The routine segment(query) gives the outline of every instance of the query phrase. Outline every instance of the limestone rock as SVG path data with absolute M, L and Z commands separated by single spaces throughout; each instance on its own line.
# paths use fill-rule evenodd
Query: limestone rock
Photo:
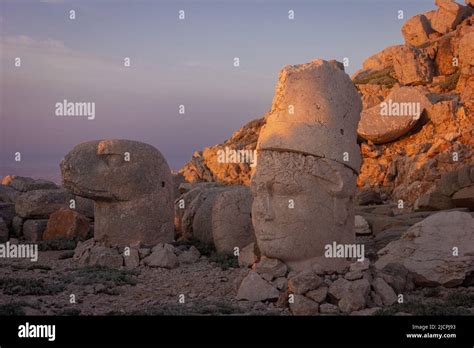
M 219 193 L 216 198 L 212 208 L 212 232 L 214 244 L 218 252 L 226 253 L 230 254 L 234 252 L 234 248 L 238 247 L 240 249 L 255 241 L 255 236 L 251 219 L 251 210 L 253 198 L 249 188 L 244 186 L 237 186 L 230 189 Z
M 406 44 L 417 46 L 422 44 L 429 40 L 429 35 L 432 30 L 429 20 L 422 14 L 411 17 L 411 18 L 406 21 L 402 27 L 402 32 L 405 39 Z
M 89 259 L 87 264 L 93 266 L 104 266 L 114 268 L 118 268 L 122 266 L 124 261 L 122 255 L 115 249 L 100 245 L 94 245 L 90 251 Z
M 139 249 L 133 247 L 129 249 L 129 254 L 123 256 L 125 267 L 129 269 L 134 269 L 138 267 L 140 263 Z
M 62 238 L 66 238 L 70 239 L 77 238 L 85 239 L 86 238 L 90 228 L 88 219 L 81 214 L 69 209 L 63 208 L 51 214 L 45 231 L 43 235 L 43 240 L 49 240 Z
M 372 233 L 370 227 L 368 223 L 362 216 L 358 215 L 356 215 L 355 218 L 355 231 L 356 235 L 368 235 Z
M 360 272 L 368 270 L 370 266 L 370 262 L 369 259 L 364 259 L 363 261 L 359 261 L 355 262 L 350 265 L 350 271 L 352 272 L 356 272 L 360 271 Z
M 258 273 L 263 277 L 265 275 L 269 276 L 270 280 L 276 278 L 285 276 L 287 271 L 287 267 L 284 263 L 277 259 L 273 259 L 265 257 L 262 257 L 259 262 L 254 265 L 254 270 Z
M 294 295 L 294 301 L 290 302 L 290 309 L 293 315 L 302 316 L 306 316 L 317 315 L 319 312 L 319 304 L 306 297 L 302 295 Z
M 366 59 L 363 63 L 363 69 L 370 71 L 379 71 L 387 68 L 393 65 L 393 55 L 404 45 L 393 45 L 395 46 L 390 46 Z
M 245 277 L 240 286 L 238 290 L 237 297 L 238 300 L 246 300 L 255 302 L 260 301 L 271 300 L 278 299 L 279 295 L 278 290 L 269 283 L 263 279 L 255 271 L 250 271 L 250 273 Z
M 23 225 L 23 235 L 26 241 L 33 242 L 37 242 L 42 240 L 42 237 L 45 230 L 47 226 L 48 220 L 46 219 L 39 219 L 37 220 L 26 220 Z
M 224 143 L 207 148 L 202 151 L 195 152 L 190 162 L 183 167 L 180 172 L 188 182 L 213 181 L 229 184 L 238 184 L 249 185 L 251 173 L 253 166 L 252 162 L 248 160 L 240 161 L 225 161 L 222 163 L 219 159 L 219 153 L 227 149 L 248 151 L 252 154 L 256 147 L 257 140 L 261 127 L 265 122 L 265 118 L 260 118 L 249 122 L 234 133 L 231 138 L 227 139 Z
M 453 59 L 458 55 L 455 38 L 449 36 L 445 36 L 439 40 L 435 60 L 435 62 L 437 69 L 438 74 L 443 75 L 449 75 L 453 74 L 457 71 L 458 67 L 453 65 Z
M 197 217 L 196 220 L 200 220 L 199 215 L 202 214 L 209 216 L 210 212 L 208 210 L 211 205 L 205 205 L 207 210 L 201 212 L 200 209 L 204 206 L 203 203 L 208 200 L 214 200 L 217 190 L 222 190 L 227 188 L 220 183 L 208 182 L 204 182 L 200 183 L 188 183 L 179 185 L 182 193 L 175 201 L 175 227 L 180 237 L 187 238 L 196 237 L 200 234 L 204 235 L 207 243 L 212 243 L 211 219 L 204 220 L 208 222 L 204 226 L 207 230 L 204 232 L 197 232 L 195 237 L 194 232 L 199 226 L 194 226 L 194 218 Z
M 281 70 L 270 112 L 258 138 L 257 150 L 268 150 L 289 151 L 321 157 L 335 161 L 347 166 L 358 172 L 360 167 L 360 156 L 358 147 L 356 143 L 356 132 L 361 106 L 360 97 L 348 75 L 323 60 L 316 60 L 309 63 L 285 67 Z M 344 161 L 342 152 L 349 152 L 348 161 Z
M 119 246 L 154 245 L 161 242 L 169 242 L 173 240 L 174 229 L 173 216 L 173 201 L 174 187 L 170 169 L 166 161 L 159 151 L 150 145 L 130 140 L 102 140 L 86 142 L 76 145 L 65 157 L 61 163 L 61 170 L 64 187 L 76 195 L 95 200 L 95 219 L 94 238 L 105 243 L 106 246 Z
M 214 240 L 212 226 L 212 212 L 215 201 L 219 194 L 231 188 L 213 184 L 211 185 L 205 184 L 207 185 L 200 185 L 181 196 L 179 200 L 184 200 L 185 204 L 185 209 L 178 213 L 181 217 L 180 225 L 181 235 L 187 238 L 193 237 L 208 244 L 214 244 Z
M 410 85 L 421 84 L 431 82 L 433 75 L 433 64 L 429 57 L 417 48 L 408 46 L 404 46 L 393 56 L 395 74 L 398 80 L 404 85 Z
M 340 300 L 348 291 L 350 287 L 350 281 L 347 280 L 342 278 L 339 278 L 331 284 L 329 288 L 328 294 L 333 298 L 336 300 Z
M 474 211 L 474 185 L 470 185 L 472 186 L 466 187 L 456 192 L 452 197 L 452 203 L 457 207 L 466 207 L 470 209 L 472 211 Z
M 417 123 L 423 111 L 431 105 L 430 102 L 425 95 L 425 91 L 417 87 L 401 87 L 392 91 L 382 103 L 376 106 L 362 112 L 357 132 L 363 138 L 371 141 L 376 144 L 381 144 L 393 141 L 408 133 Z
M 20 217 L 19 216 L 15 216 L 12 221 L 12 235 L 17 238 L 22 236 L 22 232 L 24 220 Z
M 185 251 L 178 255 L 178 260 L 180 264 L 190 264 L 194 263 L 198 261 L 201 255 L 197 248 L 193 246 L 192 246 L 188 249 L 190 250 Z
M 27 177 L 15 176 L 8 176 L 2 179 L 2 184 L 7 185 L 16 190 L 22 192 L 37 190 L 45 190 L 58 189 L 58 186 L 54 183 L 50 181 L 39 179 L 35 179 Z
M 288 288 L 292 293 L 297 294 L 304 294 L 311 290 L 318 288 L 322 283 L 322 279 L 318 276 L 316 272 L 312 270 L 306 270 L 308 271 L 303 271 L 299 273 L 295 276 L 290 278 L 288 284 Z
M 330 286 L 329 291 L 330 294 L 337 299 L 339 298 L 338 306 L 341 311 L 345 313 L 349 313 L 363 309 L 366 305 L 366 300 L 370 292 L 370 286 L 369 282 L 365 279 L 361 279 L 353 281 L 348 281 L 344 279 L 340 278 Z
M 282 291 L 286 291 L 288 287 L 288 281 L 286 277 L 280 277 L 276 279 L 271 283 L 279 290 Z
M 413 278 L 409 271 L 402 265 L 397 263 L 391 263 L 387 265 L 379 272 L 376 274 L 379 276 L 394 290 L 396 294 L 400 294 L 405 292 L 413 290 L 415 286 L 413 282 Z
M 9 238 L 9 230 L 5 222 L 1 216 L 0 219 L 0 243 L 5 243 Z
M 384 305 L 386 306 L 390 306 L 391 305 L 397 301 L 397 297 L 393 289 L 381 278 L 376 278 L 372 284 L 375 290 L 380 296 Z
M 178 267 L 179 263 L 178 259 L 172 250 L 167 245 L 160 243 L 153 248 L 151 255 L 150 255 L 144 259 L 145 265 L 152 267 L 157 267 L 166 268 L 170 269 Z
M 306 293 L 305 296 L 314 301 L 318 303 L 320 303 L 324 302 L 327 296 L 328 290 L 329 289 L 325 286 L 322 286 L 314 290 L 312 290 Z
M 319 309 L 321 314 L 336 314 L 340 313 L 339 307 L 335 305 L 328 303 L 324 303 L 320 305 Z
M 28 191 L 19 196 L 16 202 L 15 207 L 17 214 L 18 215 L 24 218 L 39 218 L 37 219 L 47 218 L 54 212 L 62 208 L 67 208 L 69 203 L 69 199 L 71 196 L 61 189 L 57 189 L 49 190 L 42 189 L 38 190 Z
M 465 67 L 472 66 L 474 65 L 474 42 L 473 44 L 474 36 L 474 30 L 472 30 L 472 31 L 462 36 L 459 42 L 459 58 L 461 66 Z
M 454 205 L 450 197 L 446 196 L 439 192 L 435 191 L 433 192 L 428 192 L 421 196 L 415 203 L 415 210 L 420 211 L 445 210 L 450 209 L 454 207 Z
M 76 246 L 74 253 L 73 259 L 83 265 L 85 265 L 88 263 L 90 256 L 90 251 L 95 244 L 95 242 L 93 238 L 92 238 L 85 241 L 79 241 Z
M 365 189 L 367 190 L 362 190 L 356 193 L 356 200 L 357 204 L 361 206 L 379 204 L 383 203 L 382 199 L 379 193 L 373 190 Z
M 0 202 L 10 203 L 14 203 L 19 194 L 19 192 L 7 185 L 0 184 Z
M 363 273 L 360 271 L 349 271 L 351 272 L 347 272 L 344 276 L 344 278 L 351 281 L 355 280 L 360 279 L 363 277 Z
M 258 258 L 255 252 L 255 243 L 250 243 L 250 244 L 240 250 L 239 254 L 238 261 L 240 267 L 249 267 L 253 265 L 257 260 Z
M 12 203 L 6 203 L 0 202 L 0 218 L 1 216 L 9 228 L 10 227 L 15 216 L 15 205 Z
M 75 196 L 74 198 L 75 202 L 75 208 L 74 210 L 79 213 L 90 219 L 94 219 L 94 201 L 90 199 L 84 198 L 79 196 Z
M 375 265 L 378 269 L 382 269 L 389 263 L 401 264 L 413 275 L 415 284 L 424 286 L 441 285 L 447 287 L 452 287 L 462 284 L 467 277 L 474 272 L 474 227 L 474 218 L 468 213 L 453 211 L 451 212 L 442 212 L 435 214 L 416 224 L 403 234 L 401 239 L 390 243 L 384 248 L 378 252 L 379 258 Z M 453 256 L 453 247 L 458 247 L 459 256 Z
M 467 14 L 464 7 L 451 0 L 435 0 L 436 4 L 440 7 L 435 13 L 431 21 L 431 25 L 433 29 L 442 34 L 446 34 L 455 28 L 462 20 Z

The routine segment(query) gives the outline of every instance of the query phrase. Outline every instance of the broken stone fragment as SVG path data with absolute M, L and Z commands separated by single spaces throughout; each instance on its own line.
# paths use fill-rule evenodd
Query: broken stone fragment
M 248 275 L 244 278 L 238 290 L 237 297 L 238 300 L 259 301 L 271 300 L 275 300 L 279 298 L 279 291 L 271 284 L 260 277 L 260 275 L 254 271 L 250 271 Z
M 299 273 L 295 276 L 289 279 L 288 288 L 292 293 L 297 294 L 304 294 L 311 290 L 318 288 L 322 283 L 322 279 L 317 274 L 317 273 L 312 270 L 306 270 L 308 271 L 303 271 Z
M 302 316 L 306 316 L 317 315 L 319 312 L 319 304 L 308 298 L 302 295 L 293 295 L 293 301 L 290 301 L 290 309 L 293 315 Z
M 172 248 L 171 245 L 165 244 L 160 243 L 153 248 L 152 252 L 149 256 L 144 259 L 144 264 L 151 267 L 157 267 L 166 268 L 170 269 L 178 267 L 179 261 Z
M 266 275 L 269 276 L 269 280 L 276 278 L 285 276 L 287 271 L 287 266 L 278 259 L 273 259 L 265 257 L 262 257 L 259 262 L 254 265 L 254 270 L 262 276 Z
M 50 240 L 64 238 L 71 239 L 78 238 L 85 239 L 87 236 L 90 228 L 88 219 L 84 216 L 72 210 L 64 208 L 62 208 L 50 215 L 46 229 L 43 235 L 43 240 Z

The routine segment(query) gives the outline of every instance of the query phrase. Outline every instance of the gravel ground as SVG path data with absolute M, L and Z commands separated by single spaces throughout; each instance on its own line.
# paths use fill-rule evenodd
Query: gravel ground
M 289 314 L 285 308 L 278 308 L 273 304 L 255 304 L 235 300 L 237 288 L 247 271 L 241 268 L 222 270 L 217 264 L 210 262 L 203 256 L 194 264 L 182 265 L 172 270 L 141 266 L 133 271 L 123 270 L 85 268 L 76 264 L 72 258 L 62 259 L 67 251 L 45 251 L 39 253 L 39 259 L 36 263 L 23 259 L 0 259 L 0 308 L 1 314 L 58 315 L 170 315 L 235 314 L 239 315 L 252 314 Z M 77 303 L 70 303 L 73 294 Z M 26 282 L 17 284 L 22 278 Z

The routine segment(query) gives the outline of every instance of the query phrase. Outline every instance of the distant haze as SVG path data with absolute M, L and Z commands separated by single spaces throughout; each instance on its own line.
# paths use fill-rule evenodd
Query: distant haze
M 261 117 L 270 106 L 279 69 L 284 65 L 303 63 L 317 58 L 342 60 L 346 56 L 350 61 L 346 70 L 350 75 L 360 68 L 364 59 L 388 46 L 403 43 L 400 27 L 406 19 L 416 14 L 435 8 L 433 0 L 351 0 L 223 1 L 59 0 L 0 0 L 1 53 L 0 136 L 0 176 L 8 174 L 25 174 L 38 177 L 58 178 L 58 165 L 62 157 L 77 143 L 94 139 L 117 138 L 133 139 L 151 144 L 163 153 L 171 167 L 176 170 L 191 158 L 193 152 L 223 141 L 249 120 Z M 89 120 L 85 117 L 59 117 L 55 115 L 55 104 L 63 101 L 95 103 L 95 119 Z M 178 20 L 179 10 L 185 10 L 185 20 Z M 288 20 L 288 10 L 294 10 L 295 20 Z M 21 152 L 21 162 L 14 162 L 15 152 Z M 75 10 L 76 20 L 69 19 L 69 10 Z M 131 67 L 124 67 L 124 58 L 129 56 Z M 178 113 L 179 105 L 185 105 L 185 115 Z M 404 11 L 404 20 L 397 19 L 399 9 Z M 240 67 L 234 67 L 234 57 L 239 57 Z M 21 67 L 15 67 L 15 58 L 21 58 Z

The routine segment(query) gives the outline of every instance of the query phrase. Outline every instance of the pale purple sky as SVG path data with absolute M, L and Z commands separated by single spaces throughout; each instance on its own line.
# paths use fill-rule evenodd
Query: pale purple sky
M 152 144 L 164 154 L 173 169 L 178 169 L 191 158 L 194 151 L 223 141 L 249 120 L 261 117 L 270 106 L 279 69 L 284 65 L 303 63 L 317 58 L 341 60 L 348 56 L 350 66 L 345 70 L 350 74 L 359 69 L 364 59 L 390 45 L 403 43 L 400 28 L 404 21 L 397 18 L 398 10 L 403 10 L 405 18 L 435 8 L 433 0 L 267 0 L 214 1 L 210 0 L 181 1 L 121 0 L 0 0 L 1 55 L 0 132 L 0 175 L 21 173 L 22 169 L 37 168 L 37 176 L 49 168 L 57 168 L 59 161 L 76 144 L 88 140 L 108 138 L 127 138 Z M 55 116 L 55 104 L 65 99 L 75 102 L 87 101 L 96 103 L 96 120 Z M 132 66 L 128 68 L 123 67 L 123 57 L 130 57 Z M 181 103 L 186 106 L 186 115 L 180 115 L 177 108 Z M 14 152 L 22 152 L 22 162 L 14 162 Z M 22 65 L 19 69 L 13 65 L 16 57 L 21 57 Z M 240 57 L 240 68 L 233 67 L 233 57 Z M 185 21 L 178 20 L 178 12 L 185 9 Z M 288 20 L 288 10 L 295 10 L 295 20 Z M 69 20 L 70 9 L 76 10 L 76 20 Z

